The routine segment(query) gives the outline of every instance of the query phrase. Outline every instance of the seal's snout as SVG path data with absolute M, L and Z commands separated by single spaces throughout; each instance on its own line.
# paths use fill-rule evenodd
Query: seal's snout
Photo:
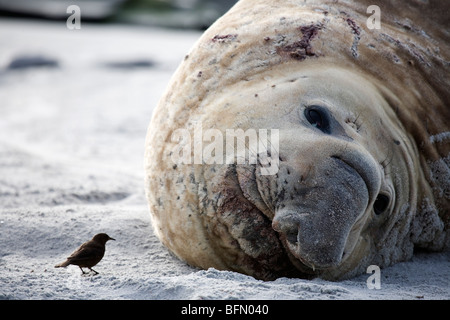
M 272 222 L 272 227 L 278 234 L 279 238 L 291 259 L 303 271 L 307 267 L 306 272 L 330 272 L 340 269 L 343 263 L 352 257 L 356 243 L 374 201 L 380 189 L 381 178 L 376 161 L 356 144 L 347 141 L 335 139 L 333 148 L 315 153 L 309 149 L 301 149 L 298 153 L 284 161 L 277 178 L 278 190 Z M 380 197 L 377 203 L 378 212 L 383 211 L 390 199 Z M 324 120 L 325 115 L 318 116 L 313 113 L 310 117 L 315 117 L 317 122 L 326 127 Z M 317 138 L 316 142 L 322 142 L 321 138 Z
M 315 220 L 314 216 L 307 213 L 299 213 L 289 210 L 285 210 L 277 212 L 272 222 L 273 229 L 281 234 L 287 248 L 293 256 L 310 269 L 326 269 L 338 266 L 342 259 L 342 253 L 343 245 L 337 241 L 331 240 L 323 234 L 320 230 L 313 227 Z

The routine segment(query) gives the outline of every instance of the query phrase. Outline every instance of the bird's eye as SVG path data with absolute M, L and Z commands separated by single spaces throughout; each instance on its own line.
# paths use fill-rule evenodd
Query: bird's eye
M 329 123 L 328 118 L 326 113 L 321 107 L 315 106 L 311 106 L 306 109 L 304 113 L 306 118 L 310 124 L 325 133 L 329 133 Z
M 373 206 L 375 214 L 378 215 L 379 215 L 385 212 L 389 206 L 390 200 L 388 196 L 387 195 L 379 194 L 377 197 Z

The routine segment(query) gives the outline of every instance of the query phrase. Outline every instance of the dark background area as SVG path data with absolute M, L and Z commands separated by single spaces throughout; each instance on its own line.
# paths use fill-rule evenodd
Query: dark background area
M 62 20 L 68 18 L 67 8 L 71 5 L 76 5 L 80 7 L 81 11 L 81 19 L 85 21 L 104 23 L 110 23 L 112 22 L 167 27 L 174 28 L 205 29 L 237 2 L 237 0 L 13 0 L 0 0 L 0 16 L 17 17 L 23 18 L 26 17 L 40 19 Z

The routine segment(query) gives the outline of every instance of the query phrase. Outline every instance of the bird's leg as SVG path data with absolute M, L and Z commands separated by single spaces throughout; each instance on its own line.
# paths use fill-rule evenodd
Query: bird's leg
M 100 274 L 98 272 L 91 268 L 88 269 L 92 271 L 97 275 L 98 274 Z
M 82 272 L 82 274 L 86 274 L 86 272 L 83 272 L 85 271 L 81 268 L 83 267 L 79 267 Z

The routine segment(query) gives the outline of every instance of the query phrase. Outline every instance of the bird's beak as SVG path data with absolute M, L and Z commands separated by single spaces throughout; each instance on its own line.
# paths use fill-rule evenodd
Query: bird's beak
M 116 239 L 109 237 L 108 241 L 109 240 L 116 240 Z

